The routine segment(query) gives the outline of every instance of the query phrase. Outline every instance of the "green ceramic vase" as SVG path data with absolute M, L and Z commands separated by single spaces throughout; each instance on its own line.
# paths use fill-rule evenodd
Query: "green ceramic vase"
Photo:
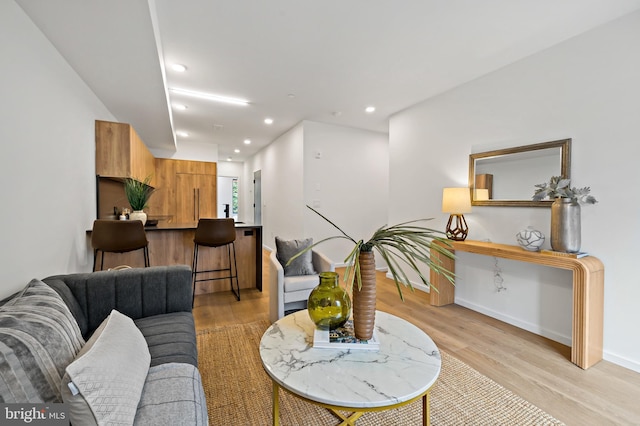
M 338 279 L 338 274 L 334 272 L 323 272 L 319 274 L 320 283 L 312 291 L 309 296 L 307 306 L 310 317 L 317 327 L 332 330 L 342 326 L 349 319 L 351 311 L 351 301 L 346 291 L 339 284 Z

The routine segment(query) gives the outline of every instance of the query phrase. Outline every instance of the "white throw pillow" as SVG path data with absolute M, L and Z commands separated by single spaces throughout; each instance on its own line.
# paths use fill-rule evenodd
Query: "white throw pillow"
M 66 369 L 61 388 L 63 401 L 69 404 L 70 423 L 77 425 L 132 424 L 134 419 L 150 364 L 150 355 L 146 341 L 140 331 L 135 325 L 133 320 L 114 309 L 81 350 L 76 358 Z

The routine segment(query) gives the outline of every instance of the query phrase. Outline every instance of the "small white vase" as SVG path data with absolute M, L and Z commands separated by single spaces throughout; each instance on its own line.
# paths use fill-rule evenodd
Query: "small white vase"
M 530 226 L 516 234 L 516 238 L 519 245 L 524 249 L 528 251 L 539 251 L 545 240 L 545 236 L 539 231 Z
M 144 226 L 147 220 L 147 215 L 144 211 L 140 210 L 136 210 L 129 214 L 129 220 L 139 220 L 141 221 Z

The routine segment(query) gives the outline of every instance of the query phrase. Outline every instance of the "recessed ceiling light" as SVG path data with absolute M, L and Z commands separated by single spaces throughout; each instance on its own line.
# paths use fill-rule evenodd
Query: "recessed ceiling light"
M 178 131 L 175 133 L 179 136 L 183 137 L 187 137 L 189 136 L 188 132 L 184 131 Z
M 377 109 L 373 106 L 369 106 L 367 107 L 366 107 L 365 111 L 368 113 L 372 113 Z
M 169 90 L 177 94 L 179 94 L 213 101 L 241 105 L 245 106 L 249 104 L 249 101 L 243 99 L 235 98 L 213 94 L 206 93 L 182 89 L 171 88 Z
M 295 98 L 295 94 L 291 93 L 290 93 L 286 96 L 291 99 Z
M 173 70 L 179 72 L 184 72 L 188 69 L 187 68 L 185 65 L 179 64 L 175 63 L 177 64 L 173 64 L 172 67 Z
M 245 139 L 244 142 L 244 144 L 248 145 L 251 144 L 251 140 L 249 139 Z
M 187 106 L 182 104 L 173 104 L 174 108 L 180 110 L 186 110 L 187 108 Z
M 227 160 L 228 162 L 232 161 L 232 157 L 228 157 Z
M 236 153 L 240 153 L 240 150 L 238 149 L 234 149 L 235 154 Z
M 264 121 L 264 123 L 269 125 L 273 124 L 273 119 L 271 118 L 265 118 Z

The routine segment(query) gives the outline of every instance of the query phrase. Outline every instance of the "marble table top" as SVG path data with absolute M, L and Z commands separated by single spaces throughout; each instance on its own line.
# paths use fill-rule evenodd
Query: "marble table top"
M 337 406 L 356 408 L 384 407 L 407 401 L 422 395 L 435 383 L 441 368 L 440 352 L 430 337 L 411 323 L 385 312 L 377 311 L 375 324 L 380 345 L 380 351 L 329 349 L 312 348 L 314 324 L 310 319 L 307 311 L 303 310 L 284 317 L 270 326 L 263 335 L 260 344 L 260 353 L 263 365 L 268 375 L 282 387 L 298 395 L 316 402 Z

